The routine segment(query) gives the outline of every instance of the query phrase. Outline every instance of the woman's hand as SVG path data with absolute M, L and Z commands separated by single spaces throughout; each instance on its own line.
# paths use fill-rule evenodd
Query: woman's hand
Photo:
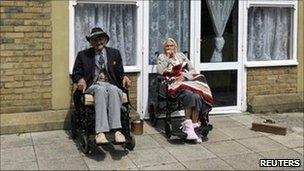
M 167 49 L 166 54 L 169 58 L 174 57 L 174 53 L 173 50 L 168 50 Z
M 82 90 L 84 92 L 86 88 L 87 84 L 86 86 L 86 80 L 85 82 L 84 78 L 82 78 L 78 80 L 77 87 L 78 90 Z
M 176 82 L 181 82 L 185 80 L 183 73 L 180 74 L 180 75 L 176 77 Z

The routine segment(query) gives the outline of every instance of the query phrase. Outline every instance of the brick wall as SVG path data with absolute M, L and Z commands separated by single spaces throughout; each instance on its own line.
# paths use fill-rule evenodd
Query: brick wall
M 44 1 L 6 1 L 1 0 L 0 5 L 0 20 L 1 48 L 0 57 L 1 61 L 0 68 L 0 96 L 1 104 L 0 113 L 10 113 L 47 110 L 51 108 L 51 92 L 52 88 L 51 77 L 52 58 L 51 51 L 51 1 L 42 0 Z
M 291 93 L 295 93 L 297 90 L 297 67 L 269 67 L 267 68 L 250 68 L 248 69 L 247 80 L 247 102 L 251 100 L 255 95 L 267 95 L 276 94 Z

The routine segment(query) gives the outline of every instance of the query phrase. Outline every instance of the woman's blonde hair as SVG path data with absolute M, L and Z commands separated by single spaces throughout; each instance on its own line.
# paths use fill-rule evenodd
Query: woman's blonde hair
M 177 53 L 178 47 L 176 41 L 172 38 L 167 38 L 163 43 L 163 49 L 165 54 L 165 48 L 168 43 L 168 42 L 172 42 L 174 45 L 174 52 Z

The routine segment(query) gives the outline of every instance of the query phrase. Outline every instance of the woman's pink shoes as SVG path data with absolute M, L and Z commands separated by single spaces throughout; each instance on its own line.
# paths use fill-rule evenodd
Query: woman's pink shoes
M 193 124 L 191 119 L 187 119 L 181 123 L 182 125 L 181 127 L 183 132 L 187 134 L 187 135 L 186 139 L 189 140 L 197 140 L 199 138 L 196 133 L 195 133 Z

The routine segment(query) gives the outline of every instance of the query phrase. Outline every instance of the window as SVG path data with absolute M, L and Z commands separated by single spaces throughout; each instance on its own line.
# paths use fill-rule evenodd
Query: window
M 81 50 L 87 49 L 90 45 L 85 38 L 86 35 L 89 35 L 91 28 L 98 26 L 102 28 L 110 36 L 110 40 L 107 46 L 119 49 L 123 60 L 123 64 L 127 66 L 133 66 L 137 64 L 136 57 L 137 42 L 136 35 L 136 18 L 137 20 L 136 12 L 137 6 L 134 4 L 117 4 L 109 3 L 111 4 L 99 3 L 96 4 L 92 3 L 78 3 L 75 7 L 75 53 Z
M 156 64 L 155 52 L 163 53 L 163 46 L 162 44 L 165 39 L 169 37 L 175 39 L 179 47 L 179 50 L 183 52 L 187 51 L 189 55 L 189 49 L 190 37 L 189 39 L 190 31 L 190 0 L 185 0 L 181 1 L 171 0 L 162 1 L 158 0 L 150 0 L 149 3 L 149 60 L 149 64 Z
M 295 30 L 297 22 L 296 15 L 296 1 L 277 1 L 276 3 L 272 3 L 267 1 L 261 4 L 249 3 L 248 14 L 247 27 L 247 66 L 266 66 L 289 65 L 296 64 L 296 35 L 297 31 Z
M 201 6 L 201 59 L 200 59 L 202 63 L 213 62 L 233 62 L 237 61 L 237 48 L 238 44 L 237 40 L 238 36 L 238 1 L 224 0 L 220 1 L 216 0 L 203 0 Z

